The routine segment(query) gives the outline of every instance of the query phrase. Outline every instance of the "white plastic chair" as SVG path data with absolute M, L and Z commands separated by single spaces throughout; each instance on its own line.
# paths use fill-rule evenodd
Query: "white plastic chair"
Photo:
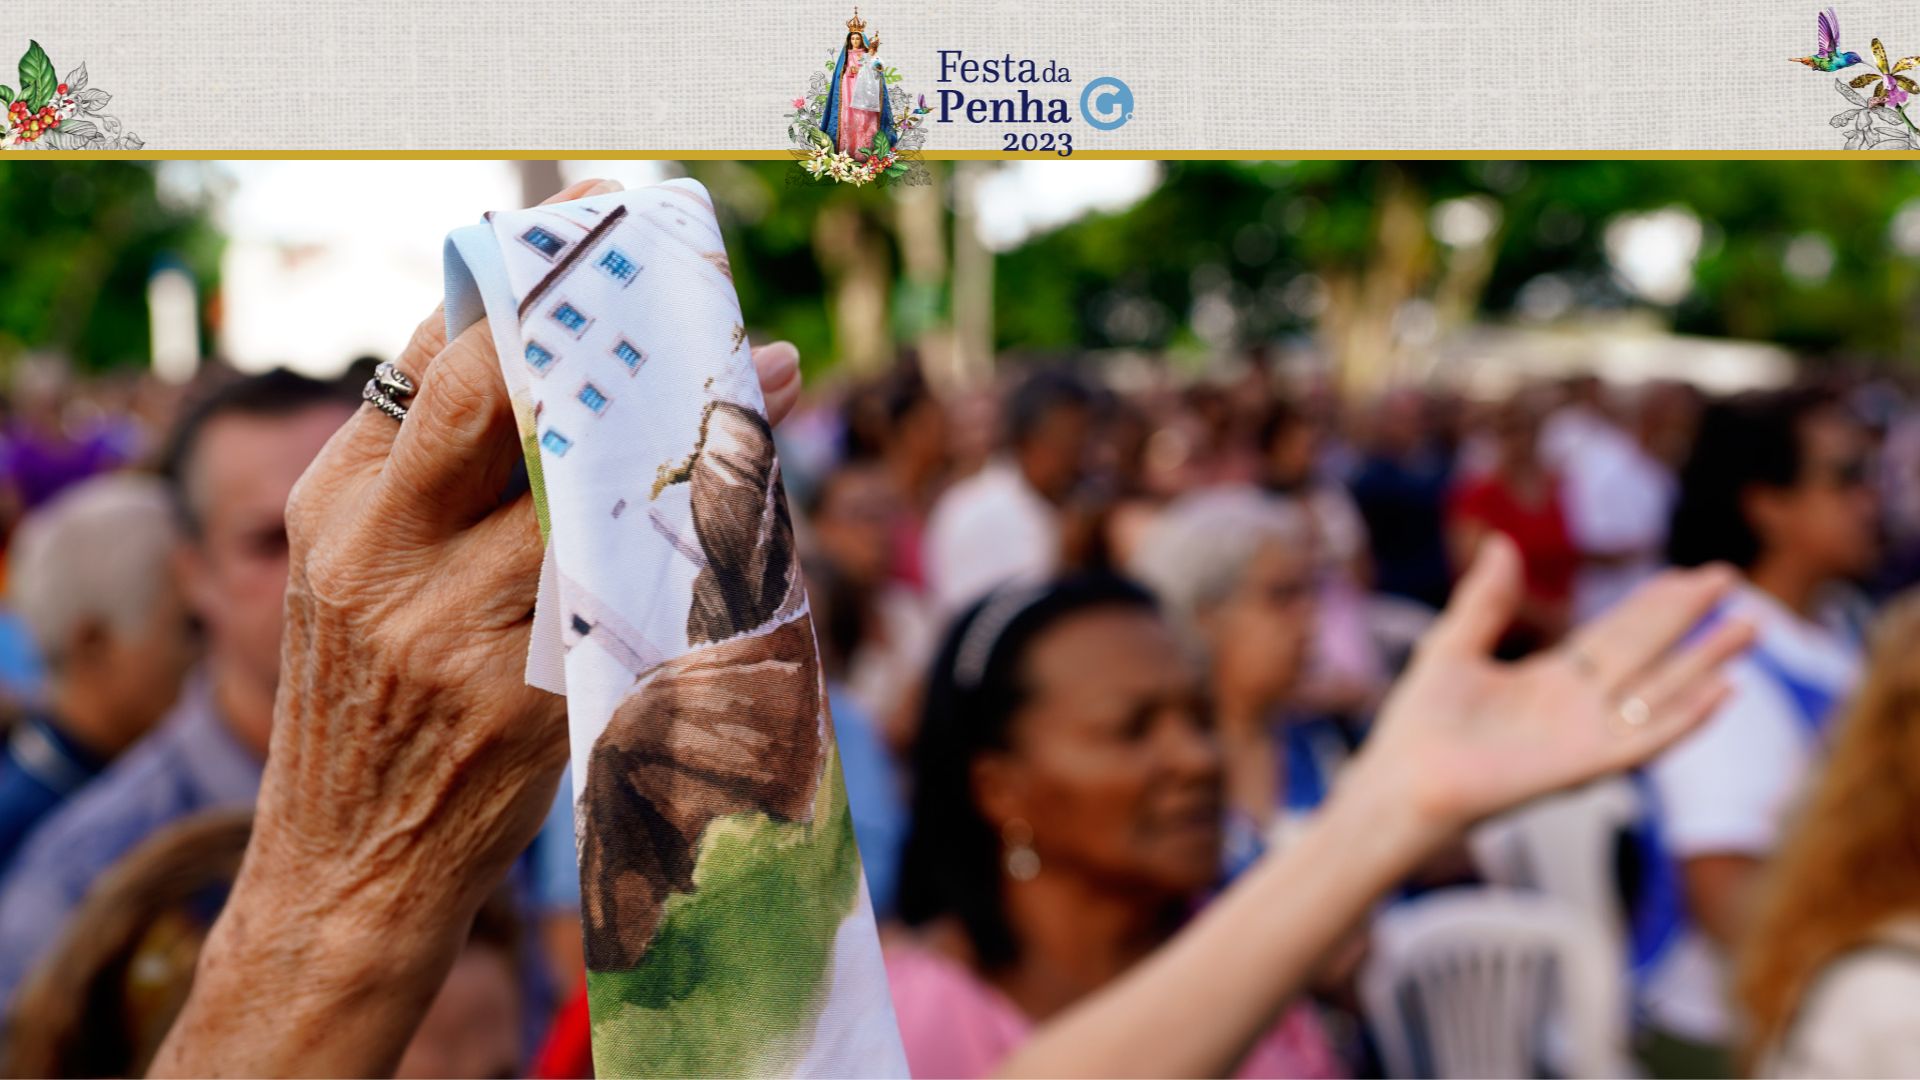
M 1551 1074 L 1581 1077 L 1622 1077 L 1636 1073 L 1627 1054 L 1627 1015 L 1621 965 L 1604 932 L 1591 917 L 1569 904 L 1546 895 L 1469 887 L 1440 893 L 1385 910 L 1373 922 L 1373 952 L 1360 980 L 1361 998 L 1390 1077 L 1512 1078 Z
M 1564 793 L 1540 799 L 1476 827 L 1469 836 L 1469 849 L 1483 879 L 1493 885 L 1541 892 L 1568 902 L 1597 919 L 1616 949 L 1624 949 L 1626 918 L 1619 889 L 1617 858 L 1619 838 L 1642 814 L 1641 795 L 1629 780 L 1613 776 Z

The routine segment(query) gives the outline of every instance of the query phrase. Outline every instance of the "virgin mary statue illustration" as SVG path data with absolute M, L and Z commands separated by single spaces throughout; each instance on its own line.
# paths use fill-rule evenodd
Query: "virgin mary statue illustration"
M 833 142 L 835 150 L 856 156 L 869 147 L 877 132 L 885 132 L 890 141 L 895 137 L 894 124 L 882 65 L 874 57 L 880 45 L 878 34 L 867 37 L 866 26 L 856 10 L 847 23 L 847 33 L 835 67 L 823 114 L 821 129 Z

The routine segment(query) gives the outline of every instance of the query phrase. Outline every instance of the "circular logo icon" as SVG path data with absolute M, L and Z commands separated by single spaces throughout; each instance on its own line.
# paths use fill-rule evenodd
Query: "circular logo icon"
M 1134 103 L 1132 91 L 1125 83 L 1115 77 L 1100 77 L 1088 83 L 1083 90 L 1080 100 L 1080 110 L 1086 122 L 1097 130 L 1112 130 L 1121 127 L 1131 119 Z

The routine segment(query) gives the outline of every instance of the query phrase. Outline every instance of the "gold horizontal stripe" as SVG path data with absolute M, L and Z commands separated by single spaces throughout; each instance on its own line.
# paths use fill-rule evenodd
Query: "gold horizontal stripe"
M 1239 160 L 1619 160 L 1628 161 L 1775 160 L 1809 161 L 1879 159 L 1920 160 L 1920 151 L 1612 150 L 1338 150 L 1288 149 L 1284 150 L 1081 150 L 1066 158 L 1050 152 L 1013 152 L 986 150 L 923 151 L 918 155 L 925 160 Z M 499 149 L 491 150 L 334 150 L 118 151 L 40 151 L 7 153 L 4 160 L 199 160 L 204 161 L 297 160 L 786 160 L 792 157 L 787 151 L 743 150 L 618 151 L 614 150 L 532 151 Z

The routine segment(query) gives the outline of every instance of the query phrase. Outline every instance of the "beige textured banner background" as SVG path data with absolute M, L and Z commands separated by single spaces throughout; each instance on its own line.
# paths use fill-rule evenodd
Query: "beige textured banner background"
M 861 9 L 910 91 L 935 97 L 938 48 L 1057 61 L 1071 68 L 1074 145 L 1081 150 L 1399 150 L 1840 149 L 1841 137 L 1826 121 L 1844 106 L 1828 76 L 1786 62 L 1814 50 L 1814 3 L 1782 0 L 1113 0 L 1097 5 L 869 0 Z M 632 0 L 9 0 L 0 16 L 0 69 L 11 84 L 11 62 L 33 37 L 45 46 L 61 74 L 84 60 L 94 85 L 115 94 L 110 111 L 157 150 L 782 150 L 787 144 L 783 112 L 840 37 L 852 3 L 778 0 L 695 3 Z M 1838 3 L 1844 46 L 1868 56 L 1868 38 L 1880 35 L 1896 56 L 1920 52 L 1920 7 L 1885 0 Z M 1114 132 L 1095 132 L 1078 118 L 1079 89 L 1102 74 L 1120 77 L 1135 91 L 1136 118 Z M 1004 125 L 931 124 L 928 149 L 1000 149 Z

